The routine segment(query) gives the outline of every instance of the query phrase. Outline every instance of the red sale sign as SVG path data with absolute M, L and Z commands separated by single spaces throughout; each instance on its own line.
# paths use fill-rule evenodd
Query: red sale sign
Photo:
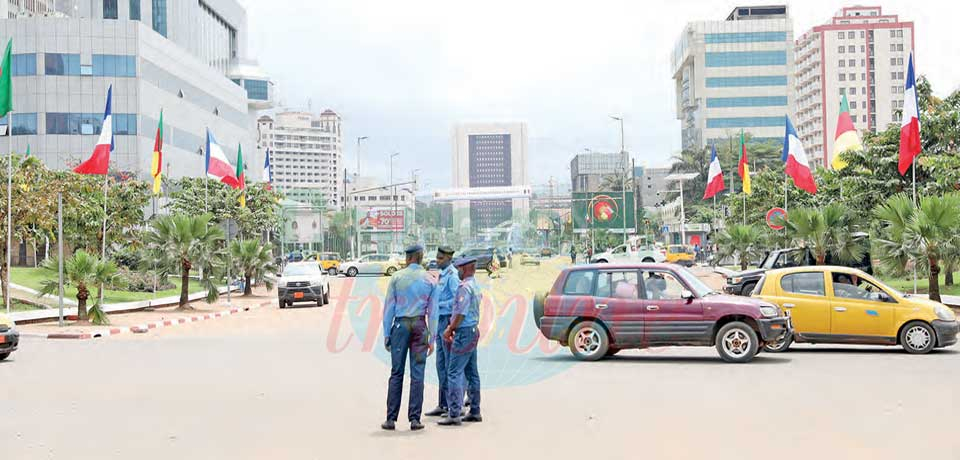
M 394 210 L 374 209 L 369 209 L 365 214 L 360 217 L 359 225 L 362 230 L 371 231 L 400 231 L 404 229 L 405 225 L 405 215 L 403 209 Z

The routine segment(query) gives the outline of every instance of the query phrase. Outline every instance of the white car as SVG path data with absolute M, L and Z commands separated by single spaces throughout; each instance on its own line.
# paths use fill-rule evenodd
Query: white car
M 595 254 L 590 260 L 591 263 L 607 263 L 630 262 L 655 263 L 661 263 L 665 261 L 665 255 L 654 246 L 641 246 L 635 251 L 628 251 L 626 245 L 620 245 L 610 250 Z
M 371 274 L 391 276 L 393 273 L 402 268 L 402 264 L 393 256 L 389 254 L 369 254 L 356 259 L 341 263 L 339 267 L 340 272 L 352 277 L 362 274 Z
M 315 302 L 318 307 L 329 303 L 330 287 L 327 275 L 314 260 L 306 262 L 300 262 L 290 263 L 285 266 L 277 282 L 279 307 L 284 308 L 298 302 Z

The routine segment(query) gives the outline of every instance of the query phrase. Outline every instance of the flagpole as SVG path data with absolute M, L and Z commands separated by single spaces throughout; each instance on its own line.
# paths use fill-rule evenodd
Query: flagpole
M 101 263 L 106 263 L 106 252 L 107 214 L 108 185 L 109 171 L 109 165 L 107 171 L 104 175 L 103 193 L 104 201 L 104 214 L 102 232 Z M 101 281 L 99 292 L 99 304 L 101 309 L 103 308 L 104 288 L 104 283 Z
M 11 313 L 11 301 L 10 284 L 12 264 L 12 127 L 13 109 L 7 115 L 7 121 L 8 155 L 7 200 L 7 223 L 6 259 L 7 269 L 7 281 L 4 287 L 5 300 L 5 304 L 7 314 Z
M 63 218 L 62 195 L 62 191 L 58 193 L 58 234 L 57 238 L 58 250 L 58 307 L 59 311 L 58 318 L 58 323 L 60 327 L 64 327 L 64 281 L 63 240 Z
M 912 186 L 913 204 L 916 209 L 920 209 L 917 201 L 916 180 L 916 155 L 914 155 L 912 161 Z M 913 293 L 917 294 L 918 290 L 917 271 L 916 265 L 917 263 L 916 259 L 914 259 L 913 268 Z

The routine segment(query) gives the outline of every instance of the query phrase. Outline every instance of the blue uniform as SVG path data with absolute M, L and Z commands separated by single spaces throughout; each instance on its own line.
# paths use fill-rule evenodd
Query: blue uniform
M 458 271 L 450 264 L 440 272 L 439 282 L 434 290 L 431 300 L 431 311 L 437 315 L 436 326 L 435 330 L 438 341 L 438 346 L 436 352 L 436 363 L 439 386 L 439 402 L 438 407 L 444 409 L 448 407 L 446 403 L 447 381 L 447 364 L 450 346 L 439 337 L 449 324 L 453 305 L 460 282 Z
M 389 379 L 387 403 L 387 420 L 396 421 L 399 414 L 405 365 L 408 354 L 410 359 L 410 391 L 408 417 L 409 421 L 420 420 L 422 408 L 424 381 L 424 369 L 428 351 L 428 342 L 433 341 L 427 325 L 427 320 L 430 316 L 430 300 L 435 284 L 430 274 L 418 264 L 410 264 L 405 268 L 394 273 L 390 281 L 385 299 L 384 322 L 384 337 L 391 353 L 391 374 Z
M 477 363 L 477 348 L 479 336 L 478 328 L 482 295 L 476 282 L 472 276 L 465 279 L 460 283 L 451 316 L 463 315 L 463 319 L 454 333 L 454 339 L 449 352 L 447 371 L 447 380 L 448 390 L 447 394 L 448 412 L 449 417 L 453 418 L 460 417 L 462 408 L 464 389 L 464 380 L 466 380 L 469 399 L 471 403 L 470 414 L 475 415 L 480 415 L 480 381 Z

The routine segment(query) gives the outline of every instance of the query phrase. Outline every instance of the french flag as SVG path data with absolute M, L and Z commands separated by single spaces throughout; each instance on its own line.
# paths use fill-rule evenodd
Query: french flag
M 712 146 L 712 155 L 709 167 L 708 179 L 707 184 L 703 198 L 705 200 L 713 197 L 718 193 L 725 189 L 725 185 L 723 175 L 715 146 Z
M 240 187 L 240 183 L 236 177 L 234 169 L 226 157 L 223 151 L 208 128 L 207 133 L 205 157 L 205 169 L 207 177 L 215 179 L 230 186 L 235 189 Z
M 904 95 L 900 139 L 898 169 L 901 175 L 905 175 L 915 158 L 921 153 L 920 120 L 918 97 L 916 89 L 912 52 L 909 56 Z
M 268 148 L 266 151 L 264 164 L 263 169 L 262 178 L 267 182 L 265 188 L 269 191 L 272 187 L 272 173 L 270 163 L 270 151 Z
M 104 116 L 98 141 L 91 156 L 84 162 L 74 168 L 74 172 L 81 174 L 98 175 L 107 175 L 108 169 L 111 153 L 114 149 L 114 139 L 112 127 L 112 112 L 111 108 L 112 94 L 112 84 L 108 88 Z
M 786 116 L 786 125 L 782 156 L 782 160 L 785 162 L 785 171 L 788 176 L 792 177 L 794 184 L 799 188 L 812 194 L 816 194 L 817 190 L 816 184 L 810 166 L 807 155 L 799 138 L 788 116 Z

